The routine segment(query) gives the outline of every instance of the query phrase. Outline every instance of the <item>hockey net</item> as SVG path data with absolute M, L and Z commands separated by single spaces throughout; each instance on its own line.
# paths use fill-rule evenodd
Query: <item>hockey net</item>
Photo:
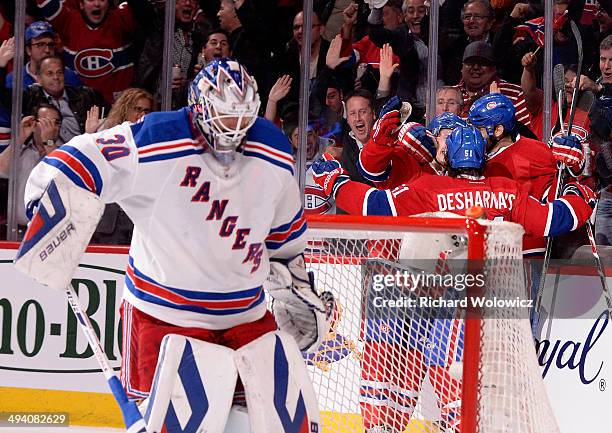
M 484 275 L 486 292 L 470 289 L 468 294 L 488 299 L 527 299 L 521 256 L 522 227 L 508 222 L 483 222 L 437 214 L 409 218 L 333 216 L 314 217 L 309 220 L 309 244 L 306 256 L 309 269 L 314 271 L 318 289 L 333 291 L 338 302 L 331 329 L 324 343 L 307 358 L 320 404 L 325 432 L 386 432 L 553 433 L 558 431 L 540 374 L 526 310 L 519 308 L 418 308 L 419 297 L 451 300 L 459 291 L 455 288 L 433 283 L 411 285 L 396 279 L 385 281 L 383 276 L 399 274 Z M 382 299 L 395 299 L 395 305 L 384 304 Z

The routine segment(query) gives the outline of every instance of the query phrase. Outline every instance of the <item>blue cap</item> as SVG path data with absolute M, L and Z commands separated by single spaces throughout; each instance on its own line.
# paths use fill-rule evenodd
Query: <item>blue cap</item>
M 31 24 L 26 30 L 25 35 L 25 42 L 28 43 L 34 38 L 37 38 L 45 34 L 49 35 L 54 38 L 56 34 L 52 26 L 48 22 L 44 21 L 36 21 Z

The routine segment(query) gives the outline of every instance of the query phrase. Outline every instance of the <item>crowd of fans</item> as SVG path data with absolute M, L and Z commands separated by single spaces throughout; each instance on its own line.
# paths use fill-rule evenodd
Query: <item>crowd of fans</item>
M 522 135 L 542 139 L 543 63 L 543 1 L 531 0 L 443 0 L 439 8 L 438 73 L 428 76 L 429 2 L 422 0 L 389 0 L 377 10 L 363 0 L 315 0 L 310 41 L 305 41 L 302 2 L 295 0 L 176 0 L 175 27 L 172 37 L 172 108 L 185 106 L 188 83 L 212 59 L 229 56 L 236 58 L 256 77 L 262 102 L 262 115 L 281 126 L 296 149 L 298 145 L 298 107 L 301 51 L 303 43 L 310 43 L 310 84 L 307 153 L 309 164 L 326 150 L 337 156 L 352 179 L 367 183 L 357 168 L 358 154 L 368 140 L 380 107 L 393 95 L 410 104 L 409 121 L 424 123 L 427 109 L 440 113 L 449 111 L 465 118 L 472 102 L 491 91 L 507 95 L 515 106 Z M 17 183 L 21 193 L 31 168 L 48 153 L 78 134 L 94 132 L 127 121 L 135 122 L 160 105 L 165 0 L 129 0 L 119 4 L 110 0 L 27 0 L 24 66 L 14 64 L 13 5 L 0 4 L 0 177 L 7 177 L 12 152 L 20 153 Z M 584 60 L 579 91 L 593 94 L 594 103 L 580 106 L 576 123 L 583 133 L 592 168 L 590 172 L 603 190 L 597 229 L 598 242 L 608 244 L 612 241 L 612 194 L 605 188 L 612 180 L 612 149 L 609 132 L 612 121 L 612 0 L 555 0 L 553 64 L 564 64 L 568 103 L 575 83 L 578 48 L 570 30 L 569 21 L 577 22 L 582 33 Z M 23 115 L 17 149 L 9 149 L 11 96 L 14 67 L 24 67 Z M 117 208 L 108 208 L 94 240 L 119 244 L 129 241 L 130 220 Z M 307 176 L 307 211 L 313 213 L 342 211 L 321 199 Z M 6 182 L 0 184 L 0 225 L 6 230 Z M 430 80 L 436 81 L 436 107 L 425 107 Z M 26 224 L 25 215 L 18 214 L 20 229 Z

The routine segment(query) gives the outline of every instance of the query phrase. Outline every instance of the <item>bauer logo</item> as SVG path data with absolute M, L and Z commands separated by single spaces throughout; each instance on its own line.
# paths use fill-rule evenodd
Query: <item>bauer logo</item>
M 604 365 L 604 361 L 600 358 L 592 355 L 598 343 L 605 341 L 602 337 L 608 326 L 610 318 L 607 312 L 603 312 L 597 319 L 583 339 L 579 341 L 567 340 L 536 340 L 536 347 L 540 366 L 543 367 L 542 376 L 544 379 L 549 373 L 552 366 L 559 370 L 566 370 L 575 371 L 583 385 L 588 385 L 596 381 L 599 377 Z

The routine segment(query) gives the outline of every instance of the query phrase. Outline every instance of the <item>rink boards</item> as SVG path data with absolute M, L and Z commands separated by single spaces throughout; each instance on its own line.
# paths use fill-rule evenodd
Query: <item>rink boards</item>
M 0 245 L 0 272 L 1 280 L 0 312 L 2 319 L 0 338 L 0 406 L 3 411 L 34 411 L 70 412 L 70 424 L 98 426 L 122 427 L 121 416 L 95 361 L 87 350 L 87 345 L 64 299 L 64 294 L 40 286 L 13 270 L 11 262 L 15 254 L 14 245 Z M 612 376 L 612 330 L 606 319 L 592 312 L 601 308 L 603 300 L 591 311 L 581 311 L 578 304 L 600 294 L 601 290 L 595 275 L 562 275 L 557 301 L 565 299 L 561 313 L 568 320 L 554 320 L 548 352 L 543 354 L 541 363 L 548 367 L 545 380 L 550 399 L 563 433 L 572 431 L 607 432 L 607 421 L 604 417 L 612 400 L 612 388 L 607 387 Z M 114 368 L 119 369 L 120 326 L 118 312 L 127 255 L 125 249 L 116 248 L 109 250 L 92 249 L 84 258 L 75 278 L 82 303 L 101 332 L 101 341 Z M 338 380 L 344 392 L 321 397 L 323 407 L 335 408 L 336 413 L 323 412 L 327 432 L 351 432 L 362 431 L 357 399 L 360 390 L 347 388 L 339 375 L 344 371 L 358 371 L 358 362 L 352 353 L 331 364 L 328 372 L 316 374 L 328 381 Z M 345 317 L 354 317 L 357 311 L 351 311 L 350 302 L 342 300 L 355 297 L 354 288 L 335 283 L 333 289 L 346 309 Z M 335 264 L 330 272 L 342 275 L 350 272 L 351 278 L 338 278 L 337 281 L 357 281 L 359 273 L 354 264 Z M 422 395 L 418 412 L 429 421 L 436 417 L 435 404 Z M 407 432 L 428 432 L 433 430 L 427 421 L 415 420 Z M 345 335 L 349 339 L 358 340 L 358 335 Z M 571 414 L 581 413 L 580 418 Z M 355 379 L 351 386 L 359 383 Z

